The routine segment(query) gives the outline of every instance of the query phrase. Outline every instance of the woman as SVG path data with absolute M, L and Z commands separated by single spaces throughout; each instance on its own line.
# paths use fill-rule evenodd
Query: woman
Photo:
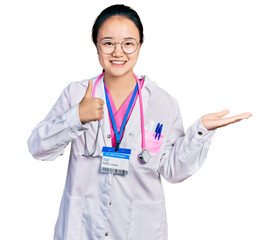
M 48 115 L 33 131 L 28 141 L 30 151 L 36 159 L 45 160 L 53 160 L 58 156 L 62 155 L 67 144 L 72 143 L 67 177 L 59 214 L 55 229 L 55 240 L 69 239 L 74 240 L 104 239 L 131 240 L 167 239 L 167 225 L 163 190 L 160 178 L 162 176 L 169 182 L 181 182 L 190 176 L 201 167 L 205 159 L 215 129 L 251 117 L 249 112 L 226 118 L 221 118 L 228 114 L 228 110 L 206 115 L 197 120 L 188 130 L 185 135 L 178 105 L 175 99 L 161 89 L 146 76 L 138 76 L 133 73 L 133 69 L 137 61 L 143 40 L 143 28 L 139 17 L 135 11 L 125 5 L 113 5 L 102 12 L 95 21 L 92 31 L 92 38 L 97 50 L 100 64 L 104 70 L 103 74 L 88 81 L 74 82 L 64 89 L 60 97 Z

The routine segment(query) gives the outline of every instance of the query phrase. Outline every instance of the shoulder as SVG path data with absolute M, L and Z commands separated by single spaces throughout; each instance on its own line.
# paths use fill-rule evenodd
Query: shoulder
M 84 95 L 88 86 L 88 81 L 92 81 L 94 85 L 94 83 L 96 80 L 98 76 L 96 77 L 94 77 L 78 81 L 75 81 L 68 84 L 63 90 L 61 95 L 67 98 L 71 105 L 78 104 L 76 103 L 80 102 Z
M 170 107 L 173 109 L 178 109 L 178 101 L 170 94 L 166 91 L 160 87 L 158 86 L 156 82 L 151 80 L 148 76 L 144 75 L 140 77 L 145 79 L 144 86 L 145 90 L 148 91 L 149 95 L 150 101 L 157 103 L 160 103 L 161 106 Z
M 92 81 L 93 85 L 94 83 L 98 77 L 99 76 L 95 77 L 94 77 L 86 79 L 79 81 L 75 81 L 70 83 L 64 90 L 67 91 L 75 93 L 78 90 L 84 90 L 84 89 L 86 90 L 88 85 L 88 81 Z

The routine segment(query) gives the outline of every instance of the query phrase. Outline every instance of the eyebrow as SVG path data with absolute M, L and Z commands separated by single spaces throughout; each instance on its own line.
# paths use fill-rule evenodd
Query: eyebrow
M 112 39 L 114 38 L 110 37 L 105 37 L 99 40 L 101 41 L 107 39 L 113 40 Z M 135 38 L 131 37 L 127 37 L 123 39 L 126 40 L 132 40 L 130 39 L 137 40 Z

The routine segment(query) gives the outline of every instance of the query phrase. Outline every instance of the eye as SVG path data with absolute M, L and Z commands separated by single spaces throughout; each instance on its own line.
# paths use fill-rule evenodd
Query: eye
M 128 46 L 134 46 L 135 45 L 135 41 L 126 41 L 124 42 L 124 46 L 130 47 Z
M 114 46 L 114 42 L 110 41 L 104 41 L 100 43 L 104 46 L 105 46 L 109 47 Z

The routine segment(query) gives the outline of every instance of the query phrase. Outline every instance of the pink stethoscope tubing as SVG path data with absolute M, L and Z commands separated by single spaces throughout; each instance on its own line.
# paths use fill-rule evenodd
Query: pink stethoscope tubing
M 134 74 L 135 77 L 137 82 L 138 88 L 139 97 L 140 107 L 140 114 L 141 124 L 142 142 L 142 149 L 145 149 L 146 145 L 145 142 L 145 138 L 144 121 L 144 117 L 143 108 L 142 97 L 140 85 L 138 77 Z M 103 74 L 100 74 L 95 83 L 93 87 L 92 95 L 92 99 L 95 95 L 96 89 L 102 77 L 104 76 L 105 72 L 101 73 Z

